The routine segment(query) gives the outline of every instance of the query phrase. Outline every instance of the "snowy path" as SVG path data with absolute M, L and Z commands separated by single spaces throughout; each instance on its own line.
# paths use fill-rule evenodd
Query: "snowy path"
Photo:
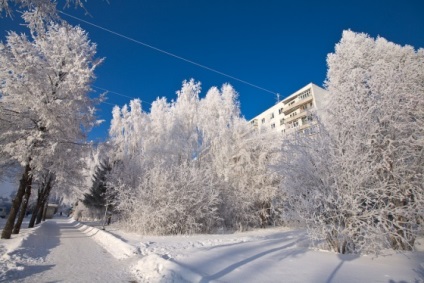
M 72 222 L 65 218 L 59 218 L 48 220 L 24 241 L 21 248 L 15 251 L 10 255 L 19 267 L 19 270 L 11 270 L 2 276 L 0 276 L 0 282 L 113 282 L 130 282 L 134 281 L 132 276 L 127 269 L 127 265 L 124 261 L 120 261 L 116 259 L 88 236 L 77 229 L 75 222 Z
M 334 283 L 380 282 L 385 283 L 424 283 L 424 259 L 423 240 L 418 251 L 399 253 L 393 252 L 389 255 L 376 257 L 370 256 L 343 255 L 310 249 L 304 230 L 292 230 L 284 227 L 229 234 L 201 235 L 147 236 L 122 231 L 112 226 L 107 227 L 108 233 L 63 217 L 47 221 L 36 229 L 25 229 L 12 240 L 0 240 L 0 282 L 99 282 L 184 283 L 240 282 L 253 283 L 279 282 Z

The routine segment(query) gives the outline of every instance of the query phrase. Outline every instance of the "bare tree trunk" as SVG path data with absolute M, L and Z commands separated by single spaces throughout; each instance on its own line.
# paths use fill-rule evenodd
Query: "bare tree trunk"
M 44 205 L 44 201 L 46 198 L 46 194 L 49 194 L 51 190 L 52 177 L 53 176 L 49 175 L 47 181 L 45 181 L 42 185 L 42 187 L 38 189 L 38 194 L 36 206 L 34 208 L 31 219 L 29 223 L 28 228 L 33 228 L 37 219 L 38 214 L 43 210 Z M 37 224 L 41 222 L 41 216 L 38 218 L 40 218 L 37 222 Z
M 3 239 L 10 239 L 11 237 L 12 232 L 17 213 L 18 213 L 26 187 L 27 187 L 30 174 L 30 167 L 29 163 L 25 166 L 25 170 L 20 181 L 19 187 L 16 196 L 13 201 L 12 204 L 11 210 L 6 223 L 3 229 L 1 237 Z
M 32 176 L 30 176 L 28 182 L 28 184 L 25 191 L 25 195 L 23 201 L 21 205 L 21 209 L 19 215 L 12 232 L 14 234 L 19 234 L 20 230 L 24 217 L 25 217 L 27 208 L 31 194 L 32 186 Z
M 46 215 L 48 207 L 48 200 L 46 200 L 46 201 L 43 212 L 42 217 L 42 221 L 45 221 L 46 219 Z
M 38 203 L 38 200 L 37 203 L 32 212 L 32 215 L 29 223 L 28 228 L 33 228 L 35 224 L 35 221 L 37 217 L 37 215 L 41 206 L 41 203 Z
M 47 201 L 43 200 L 42 204 L 39 210 L 37 215 L 36 224 L 42 223 L 41 222 L 43 213 L 45 209 L 46 202 Z

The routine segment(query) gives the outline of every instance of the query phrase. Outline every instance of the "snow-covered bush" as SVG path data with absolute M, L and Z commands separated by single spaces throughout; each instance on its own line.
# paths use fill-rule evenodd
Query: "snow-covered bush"
M 183 83 L 182 89 L 177 92 L 178 98 L 169 104 L 165 99 L 157 99 L 152 105 L 150 113 L 143 112 L 139 100 L 131 100 L 130 107 L 114 108 L 110 132 L 113 151 L 111 158 L 114 164 L 109 180 L 111 186 L 116 189 L 119 201 L 118 208 L 122 214 L 121 218 L 127 228 L 145 233 L 168 234 L 210 232 L 223 226 L 233 229 L 264 226 L 270 223 L 278 187 L 278 178 L 267 172 L 271 151 L 276 148 L 265 142 L 266 136 L 260 137 L 240 115 L 237 99 L 237 94 L 231 86 L 225 84 L 221 89 L 211 88 L 203 99 L 199 99 L 200 85 L 192 80 Z
M 422 222 L 424 207 L 424 164 L 423 160 L 424 140 L 424 53 L 423 49 L 417 51 L 408 46 L 403 47 L 389 42 L 382 38 L 373 39 L 366 35 L 345 31 L 341 40 L 336 46 L 335 53 L 328 56 L 327 88 L 331 96 L 327 110 L 322 117 L 321 131 L 317 135 L 307 138 L 294 139 L 286 144 L 284 159 L 280 166 L 285 173 L 284 189 L 307 223 L 312 238 L 327 240 L 332 249 L 342 253 L 349 252 L 377 252 L 383 248 L 408 250 L 413 248 L 416 235 L 423 229 Z

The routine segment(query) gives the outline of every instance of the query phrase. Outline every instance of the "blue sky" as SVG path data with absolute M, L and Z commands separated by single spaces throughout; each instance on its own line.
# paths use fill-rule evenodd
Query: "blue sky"
M 339 40 L 344 29 L 367 33 L 374 37 L 379 35 L 401 45 L 409 44 L 416 48 L 424 47 L 424 0 L 386 1 L 282 1 L 278 0 L 246 1 L 216 0 L 212 1 L 172 0 L 135 0 L 117 1 L 88 0 L 86 7 L 92 16 L 85 16 L 82 10 L 66 9 L 65 12 L 130 37 L 278 93 L 284 98 L 310 82 L 322 86 L 326 76 L 326 55 L 334 50 L 334 46 Z M 132 97 L 139 97 L 142 101 L 151 102 L 158 97 L 175 98 L 183 80 L 192 78 L 202 82 L 204 96 L 211 86 L 220 86 L 228 81 L 239 93 L 242 115 L 248 120 L 276 103 L 275 95 L 252 87 L 113 35 L 79 21 L 62 16 L 72 24 L 78 24 L 88 32 L 92 41 L 98 44 L 98 56 L 107 58 L 96 72 L 97 78 L 93 85 Z M 101 140 L 106 137 L 113 105 L 101 104 L 98 111 L 99 118 L 107 120 L 103 125 L 93 130 L 88 138 Z M 0 37 L 4 40 L 5 31 L 19 29 L 19 15 L 15 13 L 15 19 L 0 18 Z M 129 102 L 129 98 L 110 93 L 107 102 L 121 106 Z M 143 108 L 149 111 L 149 104 L 145 103 Z

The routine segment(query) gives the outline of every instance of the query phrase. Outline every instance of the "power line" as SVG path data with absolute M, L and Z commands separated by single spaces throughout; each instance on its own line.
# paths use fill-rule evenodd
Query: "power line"
M 138 99 L 138 98 L 130 96 L 120 93 L 113 91 L 100 87 L 93 85 L 92 87 L 106 92 L 109 93 L 115 94 L 126 98 L 133 99 Z M 109 104 L 110 105 L 114 106 L 117 104 L 114 104 L 102 101 L 101 103 Z M 151 103 L 144 101 L 140 99 L 141 102 L 147 104 L 152 105 Z
M 137 99 L 134 97 L 129 96 L 113 91 L 109 91 L 111 90 L 106 89 L 96 86 L 93 85 L 92 87 L 93 87 L 100 90 L 105 91 L 109 93 L 111 93 L 124 97 L 132 99 Z
M 104 101 L 100 101 L 100 103 L 107 104 L 107 105 L 116 106 L 116 104 L 111 103 Z
M 92 26 L 128 40 L 134 42 L 143 46 L 154 50 L 175 58 L 197 66 L 210 71 L 232 79 L 250 86 L 261 90 L 269 93 L 277 95 L 277 93 L 273 91 L 267 89 L 246 81 L 238 78 L 219 71 L 210 67 L 204 65 L 185 58 L 164 50 L 148 44 L 116 32 L 95 24 L 82 19 L 71 15 L 61 11 L 59 13 Z

